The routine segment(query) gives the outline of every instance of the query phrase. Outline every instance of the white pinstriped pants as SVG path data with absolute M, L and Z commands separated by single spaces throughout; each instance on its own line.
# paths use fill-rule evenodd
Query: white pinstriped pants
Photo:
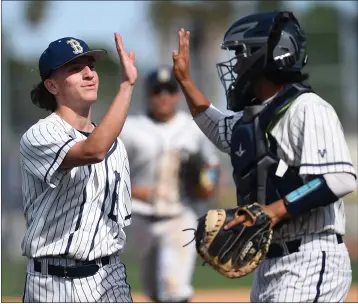
M 298 252 L 278 258 L 265 259 L 255 271 L 254 276 L 254 281 L 251 293 L 251 302 L 264 302 L 268 303 L 279 302 L 344 302 L 346 298 L 350 288 L 352 280 L 352 274 L 349 254 L 344 243 L 338 244 L 337 239 L 335 234 L 322 233 L 304 236 Z
M 82 278 L 64 278 L 50 275 L 43 273 L 35 272 L 33 268 L 33 261 L 31 258 L 27 265 L 27 271 L 23 302 L 108 302 L 114 302 L 119 303 L 128 302 L 132 302 L 130 287 L 126 282 L 126 275 L 125 266 L 119 261 L 119 255 L 110 256 L 110 263 L 100 268 L 98 272 L 93 276 Z M 52 258 L 42 259 L 42 265 L 47 262 L 53 265 L 70 266 L 74 266 L 74 261 L 63 259 Z M 80 265 L 77 261 L 76 266 Z

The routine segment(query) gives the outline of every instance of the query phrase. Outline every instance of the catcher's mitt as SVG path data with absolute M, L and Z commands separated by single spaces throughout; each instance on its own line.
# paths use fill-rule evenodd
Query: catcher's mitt
M 263 210 L 260 204 L 256 203 L 244 207 L 231 209 L 223 209 L 209 210 L 207 214 L 199 219 L 197 230 L 195 234 L 196 248 L 200 256 L 217 271 L 226 277 L 231 278 L 238 278 L 250 273 L 258 266 L 265 256 L 268 250 L 272 238 L 271 219 Z M 245 213 L 247 213 L 252 220 L 253 224 L 249 226 L 241 224 L 234 227 L 229 230 L 224 230 L 223 227 L 235 217 Z

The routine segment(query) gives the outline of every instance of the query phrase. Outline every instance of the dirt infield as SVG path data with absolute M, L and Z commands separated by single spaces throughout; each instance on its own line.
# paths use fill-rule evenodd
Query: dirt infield
M 236 290 L 230 289 L 221 289 L 219 290 L 197 290 L 193 299 L 192 298 L 192 302 L 250 302 L 249 297 L 250 289 L 240 289 Z M 350 291 L 348 296 L 346 302 L 358 302 L 358 286 L 353 286 Z M 134 293 L 133 296 L 133 302 L 151 302 L 146 298 L 142 294 Z
M 218 290 L 197 290 L 193 299 L 192 298 L 192 302 L 249 302 L 249 289 L 240 289 L 236 290 L 232 289 L 220 289 Z M 347 298 L 346 302 L 358 302 L 358 285 L 352 287 Z M 133 302 L 151 302 L 140 293 L 133 293 Z M 17 298 L 2 298 L 2 302 L 21 302 L 21 298 Z

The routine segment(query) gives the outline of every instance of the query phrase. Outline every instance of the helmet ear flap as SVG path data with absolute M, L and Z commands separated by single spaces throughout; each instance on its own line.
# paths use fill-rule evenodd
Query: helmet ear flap
M 277 47 L 278 43 L 280 40 L 282 31 L 287 21 L 289 20 L 287 12 L 280 12 L 274 17 L 274 21 L 271 27 L 267 42 L 268 49 L 267 49 L 269 57 L 273 57 L 273 53 L 275 48 Z
M 285 11 L 283 12 L 279 12 L 275 17 L 270 32 L 267 43 L 267 70 L 272 71 L 279 70 L 283 68 L 288 68 L 292 67 L 296 64 L 300 57 L 297 53 L 298 47 L 295 41 L 290 37 L 289 38 L 295 51 L 290 51 L 288 48 L 282 47 L 280 41 L 286 33 L 284 33 L 285 26 L 290 22 L 296 23 L 299 28 L 299 24 L 295 16 L 290 12 Z M 307 62 L 307 55 L 303 61 Z M 303 62 L 303 67 L 305 64 Z

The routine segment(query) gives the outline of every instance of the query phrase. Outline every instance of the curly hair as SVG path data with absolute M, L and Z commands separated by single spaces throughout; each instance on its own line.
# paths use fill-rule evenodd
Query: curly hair
M 54 95 L 49 92 L 45 86 L 43 81 L 38 84 L 32 89 L 30 94 L 32 102 L 37 106 L 40 108 L 53 112 L 57 109 L 57 105 L 56 100 Z

